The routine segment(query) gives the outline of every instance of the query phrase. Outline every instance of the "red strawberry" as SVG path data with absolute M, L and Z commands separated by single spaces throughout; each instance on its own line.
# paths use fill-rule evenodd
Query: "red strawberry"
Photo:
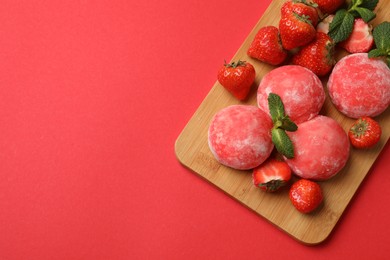
M 348 133 L 348 135 L 352 145 L 357 148 L 363 149 L 372 147 L 379 142 L 382 132 L 381 127 L 378 122 L 373 119 L 369 117 L 363 117 L 355 121 Z
M 222 86 L 235 96 L 238 100 L 244 100 L 247 96 L 254 81 L 255 77 L 255 70 L 253 66 L 249 63 L 244 61 L 239 61 L 237 62 L 233 62 L 229 64 L 224 64 L 220 69 L 217 76 L 218 80 Z
M 328 74 L 332 69 L 335 63 L 334 56 L 334 44 L 331 38 L 326 34 L 321 32 L 317 32 L 316 39 L 303 48 L 293 56 L 292 61 L 293 64 L 302 66 L 307 68 L 314 72 L 318 76 L 324 76 Z
M 366 23 L 363 19 L 359 18 L 358 18 L 354 20 L 354 25 L 353 30 L 351 34 L 348 39 L 344 41 L 339 43 L 339 46 L 351 53 L 355 53 L 368 52 L 373 47 L 374 43 L 374 39 L 372 33 L 372 26 Z
M 308 19 L 314 27 L 317 25 L 319 17 L 316 7 L 314 6 L 317 6 L 310 3 L 309 3 L 304 0 L 288 0 L 282 5 L 281 10 L 281 17 L 284 17 L 293 12 L 302 16 L 304 15 L 309 17 L 308 18 Z
M 313 211 L 321 204 L 323 200 L 323 196 L 321 187 L 315 182 L 305 179 L 300 179 L 291 186 L 289 193 L 289 197 L 292 203 L 297 210 L 303 213 L 309 213 Z
M 284 62 L 287 57 L 287 52 L 283 48 L 279 36 L 279 30 L 274 26 L 267 26 L 261 28 L 257 33 L 249 48 L 247 52 L 248 56 L 259 60 L 272 65 L 278 65 Z
M 263 163 L 259 166 L 253 169 L 252 177 L 254 185 L 265 191 L 273 192 L 279 189 L 287 183 L 291 178 L 291 170 L 287 163 L 273 158 L 269 158 Z
M 317 4 L 320 11 L 324 14 L 331 14 L 335 13 L 336 10 L 340 8 L 343 3 L 344 5 L 345 0 L 312 0 L 313 2 Z
M 308 20 L 307 16 L 301 16 L 293 12 L 287 15 L 280 20 L 279 24 L 279 28 L 282 45 L 286 50 L 290 50 L 294 49 L 298 47 L 304 46 L 311 42 L 316 36 L 316 31 L 312 24 Z

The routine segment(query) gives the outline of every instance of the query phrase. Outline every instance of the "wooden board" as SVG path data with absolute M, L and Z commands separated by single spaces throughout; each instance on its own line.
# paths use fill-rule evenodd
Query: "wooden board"
M 342 171 L 332 179 L 320 183 L 324 193 L 324 202 L 321 208 L 310 214 L 301 214 L 293 207 L 288 198 L 288 188 L 284 189 L 280 192 L 270 194 L 263 192 L 252 184 L 251 171 L 238 171 L 219 164 L 214 158 L 209 149 L 207 141 L 207 132 L 212 116 L 224 107 L 235 104 L 240 104 L 256 105 L 256 88 L 265 74 L 275 67 L 273 67 L 249 58 L 246 52 L 256 33 L 260 28 L 266 25 L 273 25 L 277 26 L 280 18 L 280 9 L 285 0 L 274 0 L 244 42 L 232 60 L 246 60 L 251 62 L 255 67 L 257 74 L 256 80 L 249 98 L 246 102 L 240 102 L 236 100 L 216 82 L 206 97 L 176 140 L 175 147 L 176 156 L 181 163 L 235 199 L 299 241 L 308 244 L 317 244 L 325 240 L 330 234 L 389 138 L 390 130 L 390 108 L 376 118 L 383 127 L 383 134 L 379 143 L 374 149 L 361 151 L 352 149 L 349 161 Z M 337 120 L 347 132 L 353 121 L 338 112 L 327 97 L 326 101 L 321 113 Z M 390 21 L 390 1 L 381 0 L 376 8 L 377 18 L 371 22 L 374 26 L 385 20 Z M 339 53 L 338 58 L 342 57 L 346 53 Z M 327 80 L 323 79 L 324 88 Z

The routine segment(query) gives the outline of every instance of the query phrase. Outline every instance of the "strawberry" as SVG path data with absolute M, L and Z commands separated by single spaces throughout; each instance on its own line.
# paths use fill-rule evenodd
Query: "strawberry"
M 281 10 L 281 17 L 285 17 L 293 12 L 302 16 L 304 15 L 309 17 L 308 18 L 308 19 L 314 27 L 318 24 L 319 16 L 316 7 L 318 5 L 309 3 L 305 0 L 288 0 L 282 5 Z
M 238 62 L 233 62 L 229 64 L 225 63 L 218 72 L 217 76 L 219 83 L 239 100 L 244 100 L 247 96 L 254 81 L 255 77 L 255 70 L 252 64 L 244 61 L 239 60 Z
M 248 56 L 259 60 L 272 65 L 278 65 L 284 62 L 287 57 L 287 52 L 283 48 L 279 36 L 279 31 L 277 27 L 273 26 L 265 26 L 260 29 L 257 33 L 249 48 L 247 52 Z
M 297 210 L 303 213 L 309 213 L 313 211 L 322 203 L 323 199 L 323 195 L 322 190 L 319 184 L 315 182 L 305 179 L 300 179 L 294 183 L 291 187 L 289 192 L 289 196 L 290 200 L 294 206 Z
M 309 20 L 307 16 L 302 16 L 294 12 L 286 15 L 280 19 L 279 26 L 280 35 L 283 47 L 287 50 L 292 50 L 298 47 L 304 46 L 311 42 L 315 38 L 316 34 L 316 30 L 315 29 Z
M 324 14 L 332 14 L 344 4 L 345 0 L 312 0 L 313 2 L 317 4 L 320 11 Z
M 372 32 L 372 26 L 367 23 L 361 18 L 358 18 L 354 20 L 353 30 L 351 34 L 348 39 L 339 43 L 339 46 L 346 50 L 350 53 L 355 53 L 366 52 L 370 51 L 374 44 L 374 40 Z
M 328 74 L 332 69 L 335 62 L 334 57 L 334 45 L 332 39 L 326 34 L 321 32 L 317 32 L 316 39 L 303 48 L 293 56 L 292 61 L 293 64 L 302 66 L 307 68 L 314 72 L 318 76 L 324 76 Z
M 382 133 L 381 126 L 375 120 L 370 117 L 361 117 L 355 121 L 348 132 L 348 135 L 352 145 L 356 148 L 364 149 L 366 148 L 370 148 L 379 142 Z
M 273 192 L 279 190 L 282 186 L 286 185 L 291 178 L 291 170 L 287 163 L 283 161 L 270 157 L 263 163 L 257 167 L 253 169 L 252 177 L 254 185 L 265 191 L 269 192 Z

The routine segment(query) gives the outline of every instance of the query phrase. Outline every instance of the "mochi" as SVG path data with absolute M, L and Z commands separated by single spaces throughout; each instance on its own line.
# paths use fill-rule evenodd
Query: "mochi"
M 270 155 L 274 147 L 271 136 L 271 129 L 273 125 L 271 118 L 264 112 L 255 106 L 243 105 L 231 105 L 221 110 L 214 115 L 211 121 L 208 131 L 208 144 L 211 151 L 217 161 L 224 165 L 235 169 L 246 170 L 256 167 L 265 161 Z
M 259 85 L 257 92 L 257 104 L 259 108 L 269 114 L 268 101 L 268 94 L 273 93 L 279 95 L 284 105 L 286 114 L 297 124 L 311 119 L 318 115 L 325 101 L 326 95 L 322 84 L 318 76 L 308 69 L 297 65 L 285 65 L 272 70 L 263 77 Z
M 346 164 L 349 158 L 350 150 L 350 143 L 347 134 L 337 121 L 329 117 L 321 115 L 319 115 L 313 119 L 300 124 L 298 124 L 298 130 L 294 132 L 287 132 L 294 146 L 294 158 L 291 159 L 285 158 L 287 163 L 295 174 L 299 177 L 316 181 L 321 181 L 329 179 L 337 174 Z
M 380 114 L 386 110 L 390 103 L 390 70 L 382 60 L 368 58 L 368 53 L 356 53 L 344 57 L 337 63 L 329 77 L 327 86 L 330 98 L 336 109 L 345 115 L 351 118 L 358 118 L 364 116 L 374 117 Z

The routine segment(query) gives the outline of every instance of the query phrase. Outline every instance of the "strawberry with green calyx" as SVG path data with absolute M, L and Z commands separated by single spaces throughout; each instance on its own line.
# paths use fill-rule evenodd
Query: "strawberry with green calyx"
M 265 26 L 260 29 L 257 33 L 248 50 L 247 53 L 250 57 L 272 65 L 278 65 L 284 62 L 288 56 L 287 51 L 283 49 L 280 39 L 279 35 L 279 31 L 277 27 L 273 26 Z
M 379 142 L 382 132 L 381 125 L 380 127 L 379 123 L 370 117 L 361 117 L 355 121 L 348 132 L 348 135 L 351 143 L 355 148 L 364 149 L 372 147 Z
M 268 96 L 268 102 L 270 114 L 273 122 L 273 127 L 271 131 L 272 138 L 272 142 L 273 142 L 277 151 L 283 155 L 287 158 L 294 158 L 294 149 L 293 144 L 286 132 L 287 131 L 293 132 L 297 130 L 297 125 L 290 119 L 288 115 L 286 115 L 283 103 L 280 97 L 277 94 L 271 93 Z
M 312 24 L 308 16 L 304 15 L 300 15 L 294 12 L 293 12 L 281 18 L 279 22 L 279 26 L 280 36 L 282 43 L 283 48 L 287 50 L 292 50 L 299 47 L 304 46 L 311 42 L 315 38 L 316 34 L 316 29 Z
M 285 17 L 293 12 L 300 15 L 301 16 L 306 16 L 314 27 L 318 24 L 319 16 L 317 10 L 318 5 L 316 3 L 312 3 L 305 0 L 288 0 L 282 5 L 281 10 L 281 17 Z
M 390 37 L 389 39 L 390 31 L 390 22 L 385 21 L 387 22 L 383 22 L 374 28 L 373 33 L 374 40 L 376 47 L 377 48 L 372 50 L 368 53 L 368 57 L 371 58 L 379 57 L 383 57 L 389 68 L 390 68 Z
M 293 56 L 292 63 L 309 69 L 315 73 L 319 77 L 327 75 L 332 69 L 335 63 L 334 52 L 334 44 L 332 39 L 326 34 L 322 32 L 317 32 L 316 39 L 301 49 Z
M 225 63 L 218 72 L 217 76 L 219 83 L 239 100 L 243 100 L 246 98 L 255 79 L 256 73 L 253 65 L 247 62 L 239 60 L 238 62 L 232 62 L 229 64 Z
M 374 19 L 377 16 L 374 12 L 379 0 L 352 0 L 347 9 L 339 9 L 336 13 L 329 27 L 329 35 L 334 41 L 336 43 L 346 40 L 351 34 L 353 30 L 354 22 L 356 18 L 361 18 L 367 23 Z

